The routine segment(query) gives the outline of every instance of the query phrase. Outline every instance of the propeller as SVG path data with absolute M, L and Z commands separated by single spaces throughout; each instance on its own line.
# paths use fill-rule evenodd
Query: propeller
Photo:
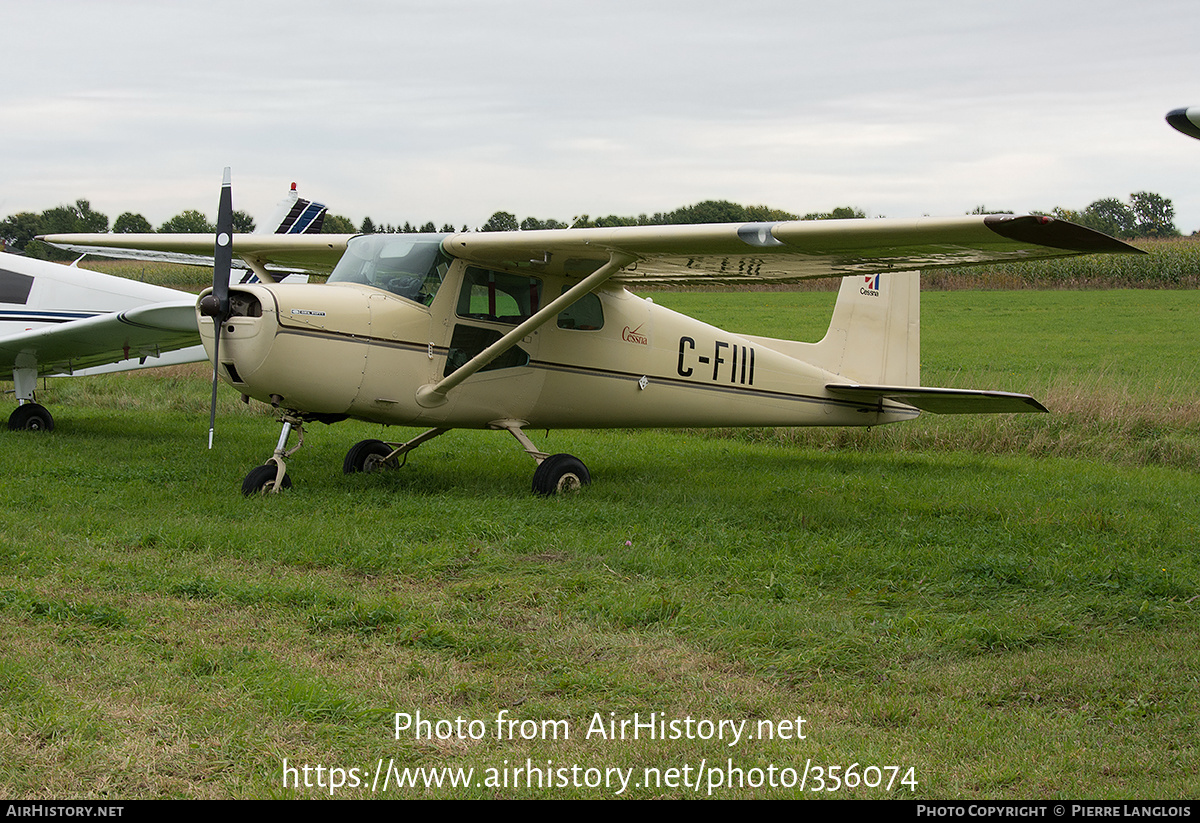
M 200 313 L 214 320 L 213 376 L 208 449 L 212 449 L 215 427 L 220 343 L 224 324 L 230 318 L 229 281 L 232 263 L 232 219 L 231 170 L 227 166 L 224 171 L 217 218 L 214 253 L 213 286 L 211 293 L 201 299 L 199 305 Z

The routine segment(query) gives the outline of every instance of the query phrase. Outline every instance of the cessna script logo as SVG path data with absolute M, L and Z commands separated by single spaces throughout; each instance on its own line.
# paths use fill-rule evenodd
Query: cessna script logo
M 637 328 L 631 329 L 626 325 L 622 332 L 622 339 L 629 342 L 645 346 L 648 345 L 648 338 L 639 332 L 644 324 L 640 324 Z
M 880 278 L 879 274 L 865 276 L 865 285 L 860 289 L 860 293 L 867 296 L 879 297 L 880 293 L 879 288 Z

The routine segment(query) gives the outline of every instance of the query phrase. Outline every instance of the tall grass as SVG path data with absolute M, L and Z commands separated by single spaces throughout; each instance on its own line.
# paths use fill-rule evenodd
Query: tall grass
M 1143 239 L 1131 243 L 1147 253 L 1143 255 L 1091 255 L 998 265 L 932 270 L 924 274 L 922 286 L 931 290 L 954 289 L 1000 290 L 1025 289 L 1089 289 L 1112 288 L 1190 289 L 1200 286 L 1200 238 L 1182 237 L 1167 239 Z

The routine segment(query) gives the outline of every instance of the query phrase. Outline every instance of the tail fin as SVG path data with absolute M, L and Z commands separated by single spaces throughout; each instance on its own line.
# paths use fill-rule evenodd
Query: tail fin
M 902 386 L 920 386 L 920 277 L 918 271 L 890 274 L 854 275 L 843 278 L 829 328 L 824 338 L 814 345 L 810 358 L 813 364 L 854 383 Z
M 296 183 L 292 183 L 288 194 L 278 205 L 269 225 L 275 225 L 274 234 L 320 234 L 327 209 L 326 205 L 299 198 Z

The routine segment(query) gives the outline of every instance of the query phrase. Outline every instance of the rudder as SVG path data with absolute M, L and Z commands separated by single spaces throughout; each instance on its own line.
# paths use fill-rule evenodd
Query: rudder
M 920 386 L 920 272 L 903 272 L 888 274 L 854 275 L 843 278 L 829 328 L 824 338 L 812 346 L 811 363 L 855 383 L 912 386 Z

